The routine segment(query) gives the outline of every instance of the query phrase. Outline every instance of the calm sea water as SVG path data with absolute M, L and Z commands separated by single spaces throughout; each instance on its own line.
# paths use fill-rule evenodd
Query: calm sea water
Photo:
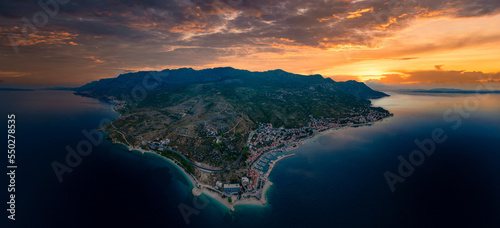
M 79 142 L 86 139 L 81 130 L 96 129 L 101 121 L 118 117 L 109 104 L 93 99 L 76 96 L 66 91 L 38 91 L 34 92 L 0 92 L 2 128 L 6 129 L 7 113 L 15 113 L 17 122 L 16 222 L 7 221 L 5 209 L 0 227 L 259 227 L 500 227 L 500 125 L 500 95 L 481 95 L 477 110 L 463 113 L 461 126 L 453 130 L 454 122 L 445 122 L 443 114 L 467 101 L 474 95 L 416 95 L 394 94 L 390 97 L 373 101 L 375 106 L 384 106 L 396 116 L 370 126 L 338 130 L 315 138 L 309 143 L 295 151 L 296 156 L 283 160 L 276 165 L 270 178 L 274 184 L 268 192 L 269 203 L 266 207 L 238 206 L 235 212 L 230 212 L 205 196 L 193 197 L 188 183 L 182 173 L 165 160 L 154 155 L 130 152 L 125 148 L 105 141 L 93 149 L 72 172 L 64 175 L 63 183 L 59 182 L 51 167 L 52 161 L 64 162 L 67 152 L 66 147 L 76 148 Z M 395 193 L 391 192 L 383 175 L 387 170 L 397 174 L 399 154 L 407 159 L 410 153 L 418 148 L 413 141 L 431 138 L 431 131 L 441 127 L 448 137 L 444 143 L 436 145 L 436 150 L 402 183 L 397 183 Z M 1 175 L 0 180 L 1 201 L 7 202 L 7 176 Z M 187 224 L 179 209 L 180 205 L 194 209 Z M 450 111 L 449 118 L 456 118 L 459 114 Z M 3 167 L 7 166 L 5 157 L 0 163 Z M 5 139 L 0 144 L 6 148 Z

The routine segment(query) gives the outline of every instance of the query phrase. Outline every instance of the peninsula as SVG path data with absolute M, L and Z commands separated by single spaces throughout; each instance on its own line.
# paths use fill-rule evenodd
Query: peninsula
M 369 124 L 392 115 L 386 110 L 372 106 L 368 99 L 384 97 L 388 95 L 368 88 L 365 84 L 353 81 L 337 82 L 319 75 L 298 75 L 279 70 L 256 72 L 235 69 L 227 67 L 201 70 L 186 68 L 170 70 L 129 73 L 113 78 L 95 81 L 76 89 L 77 94 L 107 100 L 116 104 L 115 110 L 121 114 L 119 118 L 103 126 L 102 129 L 108 133 L 107 138 L 115 143 L 121 143 L 132 149 L 156 153 L 168 159 L 182 169 L 193 184 L 193 195 L 204 193 L 216 199 L 234 211 L 234 205 L 245 204 L 266 205 L 265 191 L 272 183 L 267 179 L 277 161 L 292 155 L 291 151 L 302 145 L 305 140 L 319 132 L 331 129 Z

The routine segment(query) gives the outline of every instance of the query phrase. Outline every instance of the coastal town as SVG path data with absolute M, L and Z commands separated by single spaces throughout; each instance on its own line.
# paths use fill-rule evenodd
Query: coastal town
M 265 186 L 269 182 L 268 177 L 276 163 L 282 159 L 295 155 L 291 151 L 299 147 L 304 144 L 304 140 L 325 130 L 364 125 L 369 124 L 387 117 L 393 114 L 369 110 L 366 114 L 357 116 L 336 119 L 330 118 L 315 118 L 311 116 L 311 121 L 305 126 L 298 128 L 284 129 L 286 128 L 274 128 L 272 124 L 268 123 L 258 123 L 259 125 L 255 131 L 251 132 L 246 146 L 248 147 L 249 156 L 246 161 L 249 166 L 246 176 L 242 177 L 240 183 L 232 183 L 217 181 L 215 188 L 221 196 L 230 197 L 235 195 L 237 200 L 252 198 L 265 203 Z
M 338 118 L 315 118 L 311 115 L 311 120 L 307 125 L 297 128 L 285 128 L 281 127 L 277 128 L 269 123 L 258 123 L 258 127 L 250 133 L 244 149 L 247 155 L 244 162 L 246 167 L 245 175 L 240 176 L 237 180 L 217 180 L 214 185 L 198 181 L 189 171 L 184 174 L 191 180 L 194 187 L 192 191 L 194 195 L 206 194 L 217 200 L 230 209 L 234 211 L 234 206 L 240 204 L 264 205 L 268 202 L 265 196 L 267 190 L 272 184 L 268 178 L 275 165 L 282 159 L 296 155 L 291 152 L 304 144 L 306 139 L 310 138 L 324 131 L 370 124 L 392 115 L 386 112 L 379 112 L 368 108 L 362 115 L 354 115 L 350 117 Z M 158 139 L 157 137 L 158 142 L 151 143 L 143 140 L 148 146 L 146 149 L 157 151 L 155 153 L 162 155 L 159 151 L 163 151 L 169 143 L 169 139 Z M 178 158 L 176 159 L 168 158 L 176 165 L 185 170 L 186 168 Z M 216 172 L 219 170 L 203 169 L 199 169 L 204 172 Z M 156 145 L 163 145 L 164 147 Z
M 278 161 L 292 155 L 292 151 L 304 144 L 307 139 L 324 130 L 368 124 L 391 115 L 388 111 L 379 107 L 373 107 L 369 99 L 376 99 L 389 95 L 371 89 L 362 83 L 353 81 L 337 82 L 319 75 L 300 75 L 278 70 L 255 72 L 226 67 L 203 70 L 185 69 L 169 70 L 153 73 L 164 76 L 165 85 L 157 87 L 142 100 L 127 99 L 121 96 L 120 90 L 113 90 L 115 84 L 110 82 L 133 84 L 135 79 L 144 77 L 145 72 L 125 74 L 115 79 L 93 82 L 79 88 L 77 94 L 103 99 L 115 104 L 115 111 L 121 114 L 118 118 L 102 126 L 100 130 L 107 132 L 106 138 L 112 142 L 122 144 L 133 150 L 149 151 L 170 160 L 193 180 L 193 187 L 212 193 L 230 206 L 249 201 L 265 202 L 267 187 L 271 185 L 269 175 Z

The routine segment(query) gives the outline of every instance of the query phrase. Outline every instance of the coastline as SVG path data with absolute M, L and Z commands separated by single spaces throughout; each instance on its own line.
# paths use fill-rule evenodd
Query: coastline
M 231 211 L 235 211 L 235 206 L 240 205 L 246 205 L 263 206 L 267 204 L 267 200 L 265 194 L 273 182 L 267 181 L 262 191 L 264 196 L 259 200 L 252 198 L 248 198 L 236 199 L 231 203 L 229 203 L 227 198 L 222 198 L 219 192 L 210 186 L 202 184 L 194 177 L 190 174 L 185 171 L 183 167 L 179 166 L 175 161 L 169 158 L 160 155 L 153 151 L 145 150 L 141 148 L 133 148 L 126 146 L 130 151 L 134 150 L 143 153 L 148 153 L 156 155 L 168 161 L 173 165 L 188 179 L 191 184 L 191 193 L 196 197 L 204 194 L 208 196 Z
M 366 122 L 368 123 L 357 124 L 339 127 L 327 129 L 316 133 L 310 136 L 299 141 L 300 145 L 292 149 L 286 151 L 289 152 L 290 152 L 297 149 L 306 144 L 309 143 L 314 140 L 321 136 L 327 135 L 333 133 L 333 132 L 338 130 L 350 128 L 355 127 L 369 126 L 382 121 L 390 117 L 390 116 L 376 121 Z
M 177 164 L 175 160 L 163 156 L 153 151 L 145 150 L 141 148 L 136 148 L 127 142 L 125 137 L 121 131 L 118 131 L 130 146 L 118 143 L 127 147 L 129 151 L 135 150 L 141 152 L 142 154 L 149 153 L 157 155 L 168 161 L 176 167 L 189 181 L 192 187 L 191 192 L 195 197 L 204 194 L 210 197 L 231 211 L 235 211 L 235 206 L 240 205 L 248 205 L 263 206 L 267 205 L 267 192 L 273 184 L 268 178 L 274 167 L 281 159 L 296 155 L 292 154 L 285 155 L 272 162 L 268 170 L 264 175 L 264 180 L 265 182 L 263 187 L 253 195 L 247 194 L 238 197 L 234 195 L 235 199 L 231 202 L 226 199 L 224 194 L 210 186 L 200 183 L 194 176 L 190 174 L 181 166 Z M 316 138 L 316 137 L 331 133 L 336 130 L 343 129 L 350 127 L 356 127 L 360 126 L 371 125 L 384 119 L 383 117 L 382 119 L 361 124 L 357 124 L 327 129 L 320 131 L 318 131 L 306 138 L 298 140 L 293 148 L 285 148 L 284 152 L 290 152 L 299 148 Z M 118 114 L 118 118 L 122 115 L 118 110 L 124 103 L 112 100 L 114 101 L 107 101 L 113 105 L 112 109 Z M 110 124 L 113 125 L 113 119 Z
M 193 188 L 196 188 L 197 187 L 199 182 L 190 174 L 185 171 L 184 168 L 176 164 L 176 161 L 169 158 L 163 156 L 153 151 L 145 150 L 141 148 L 131 148 L 127 146 L 126 147 L 131 151 L 133 150 L 138 151 L 144 154 L 146 153 L 153 154 L 167 160 L 179 170 L 182 172 L 186 179 L 188 179 L 191 184 Z
M 196 197 L 204 194 L 217 202 L 221 205 L 233 212 L 235 211 L 235 206 L 240 205 L 244 205 L 265 206 L 267 203 L 266 191 L 274 184 L 271 181 L 267 180 L 262 190 L 264 196 L 259 200 L 253 198 L 241 199 L 234 201 L 231 203 L 228 202 L 227 198 L 222 198 L 221 194 L 214 189 L 210 186 L 202 184 L 193 176 L 187 172 L 184 168 L 178 165 L 175 160 L 165 157 L 153 151 L 145 150 L 141 148 L 137 148 L 117 142 L 117 144 L 123 145 L 130 151 L 134 150 L 138 151 L 142 153 L 148 153 L 156 155 L 168 161 L 181 172 L 191 185 L 191 193 Z M 118 104 L 110 101 L 111 104 L 115 104 L 111 109 L 121 116 L 121 115 L 118 111 Z
M 165 159 L 175 166 L 185 177 L 191 184 L 191 193 L 196 197 L 205 194 L 226 208 L 233 212 L 235 211 L 235 206 L 242 205 L 264 206 L 267 205 L 267 192 L 273 184 L 268 178 L 277 163 L 283 159 L 289 157 L 296 155 L 294 154 L 288 154 L 283 156 L 272 162 L 270 168 L 265 174 L 265 183 L 260 192 L 260 199 L 255 196 L 240 197 L 238 200 L 236 195 L 232 195 L 235 199 L 230 203 L 227 198 L 223 198 L 221 192 L 208 185 L 202 184 L 193 176 L 185 171 L 185 169 L 177 164 L 175 160 L 163 156 L 153 151 L 146 150 L 139 148 L 130 147 L 121 143 L 118 143 L 127 147 L 129 151 L 135 150 L 143 153 L 151 153 Z M 287 148 L 286 151 L 289 153 L 316 139 L 317 137 L 329 134 L 337 130 L 353 127 L 368 126 L 383 120 L 383 119 L 380 120 L 366 123 L 327 129 L 316 133 L 306 138 L 297 141 L 297 146 L 291 149 Z

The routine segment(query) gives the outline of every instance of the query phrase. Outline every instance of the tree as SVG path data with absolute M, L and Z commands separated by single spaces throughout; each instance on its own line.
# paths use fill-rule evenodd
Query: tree
M 230 196 L 228 199 L 229 204 L 230 203 L 232 203 L 232 198 Z

